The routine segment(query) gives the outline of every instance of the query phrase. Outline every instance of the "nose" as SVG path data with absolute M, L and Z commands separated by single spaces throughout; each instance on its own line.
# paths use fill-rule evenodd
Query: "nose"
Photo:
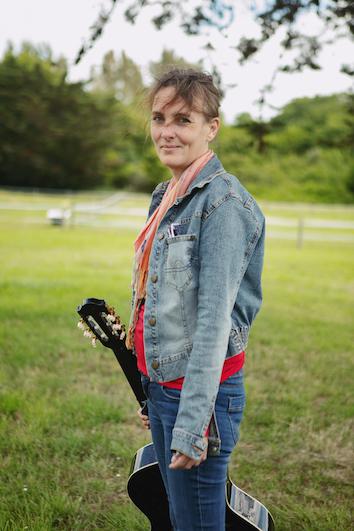
M 170 139 L 175 137 L 176 133 L 175 129 L 174 124 L 170 123 L 171 124 L 164 124 L 162 127 L 161 133 L 161 137 L 165 139 Z

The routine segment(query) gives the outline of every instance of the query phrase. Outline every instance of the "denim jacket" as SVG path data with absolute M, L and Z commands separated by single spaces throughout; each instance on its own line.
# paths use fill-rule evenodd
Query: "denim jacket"
M 246 348 L 250 327 L 261 305 L 261 278 L 264 248 L 264 217 L 256 202 L 236 178 L 225 171 L 215 155 L 198 174 L 183 197 L 178 198 L 162 219 L 152 246 L 149 264 L 144 317 L 144 342 L 147 367 L 150 380 L 162 382 L 184 377 L 178 415 L 174 427 L 171 448 L 197 460 L 206 445 L 203 436 L 209 424 L 217 395 L 223 364 L 226 358 L 239 354 Z M 153 191 L 149 217 L 160 203 L 169 182 L 162 182 Z

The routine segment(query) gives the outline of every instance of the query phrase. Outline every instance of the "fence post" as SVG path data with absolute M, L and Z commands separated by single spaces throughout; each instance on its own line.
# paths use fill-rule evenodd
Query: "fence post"
M 304 220 L 301 216 L 298 221 L 297 241 L 297 248 L 302 248 L 304 239 Z
M 75 202 L 73 198 L 72 197 L 70 204 L 70 228 L 73 228 L 75 225 Z

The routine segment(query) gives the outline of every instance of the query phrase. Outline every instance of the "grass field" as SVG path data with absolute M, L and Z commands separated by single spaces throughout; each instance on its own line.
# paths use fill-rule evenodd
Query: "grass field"
M 129 314 L 133 231 L 83 227 L 61 228 L 26 221 L 28 214 L 0 213 L 1 276 L 0 334 L 1 356 L 0 381 L 0 529 L 5 531 L 94 530 L 144 531 L 149 529 L 146 520 L 130 503 L 126 493 L 126 483 L 131 460 L 136 449 L 150 441 L 148 433 L 143 431 L 135 414 L 137 408 L 112 353 L 103 347 L 91 348 L 77 328 L 76 306 L 89 295 L 104 298 L 115 306 L 126 322 Z M 246 373 L 247 403 L 240 442 L 232 457 L 231 476 L 238 485 L 263 502 L 274 515 L 277 531 L 350 531 L 353 527 L 352 513 L 353 413 L 352 391 L 353 357 L 353 248 L 350 244 L 310 242 L 298 249 L 292 240 L 268 240 L 264 276 L 264 305 L 255 323 L 247 353 Z M 353 221 L 353 211 L 347 210 L 342 218 Z M 7 200 L 0 196 L 1 201 L 15 200 L 8 192 Z

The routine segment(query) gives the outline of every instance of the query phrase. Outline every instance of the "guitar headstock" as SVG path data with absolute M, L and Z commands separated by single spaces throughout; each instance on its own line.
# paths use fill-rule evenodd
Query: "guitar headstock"
M 108 306 L 103 299 L 89 298 L 84 300 L 83 304 L 78 307 L 77 310 L 81 318 L 77 326 L 82 330 L 85 336 L 91 339 L 93 346 L 96 346 L 97 339 L 105 346 L 111 348 L 119 342 L 123 342 L 126 335 L 125 326 L 121 321 L 120 316 L 116 314 L 114 307 Z

